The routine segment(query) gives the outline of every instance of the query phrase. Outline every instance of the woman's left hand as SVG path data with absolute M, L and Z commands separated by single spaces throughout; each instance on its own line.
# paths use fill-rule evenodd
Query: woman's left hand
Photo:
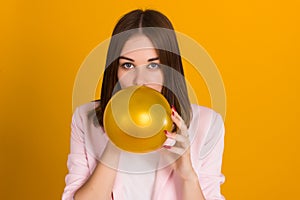
M 187 127 L 184 121 L 181 117 L 176 111 L 174 107 L 172 107 L 172 113 L 171 118 L 174 123 L 177 127 L 177 131 L 175 132 L 169 132 L 165 130 L 165 133 L 168 139 L 165 142 L 163 147 L 169 151 L 170 152 L 176 155 L 176 157 L 180 156 L 179 157 L 173 164 L 174 169 L 177 174 L 184 180 L 193 180 L 197 177 L 195 172 L 193 169 L 190 156 L 190 143 L 188 134 Z

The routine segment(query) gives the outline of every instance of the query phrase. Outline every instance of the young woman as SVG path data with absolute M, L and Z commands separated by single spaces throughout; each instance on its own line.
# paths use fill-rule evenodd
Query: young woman
M 97 199 L 133 200 L 140 199 L 168 199 L 173 200 L 178 199 L 224 199 L 220 191 L 220 185 L 225 181 L 221 171 L 224 142 L 224 126 L 221 116 L 212 110 L 198 105 L 191 105 L 188 96 L 181 58 L 175 33 L 172 25 L 168 18 L 158 11 L 150 10 L 134 10 L 123 16 L 115 26 L 110 43 L 103 80 L 100 100 L 80 106 L 75 110 L 72 120 L 71 149 L 68 159 L 68 166 L 69 172 L 66 178 L 66 185 L 62 199 L 90 200 Z M 115 92 L 127 87 L 136 85 L 144 85 L 160 92 L 165 96 L 172 108 L 171 118 L 174 123 L 174 128 L 172 132 L 165 131 L 168 139 L 159 151 L 160 159 L 152 159 L 141 157 L 136 157 L 121 151 L 110 142 L 103 128 L 103 116 L 105 107 Z M 162 160 L 168 161 L 162 165 L 158 164 Z M 137 170 L 136 165 L 143 166 Z M 128 164 L 120 166 L 122 162 Z

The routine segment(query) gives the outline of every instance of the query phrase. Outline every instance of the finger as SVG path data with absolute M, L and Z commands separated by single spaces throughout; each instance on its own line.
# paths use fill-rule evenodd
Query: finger
M 178 133 L 185 136 L 188 136 L 187 132 L 187 128 L 185 124 L 184 120 L 173 117 L 171 117 L 176 126 L 179 128 L 179 132 Z
M 172 111 L 171 118 L 172 120 L 178 128 L 181 128 L 182 122 L 183 121 L 180 115 L 173 109 Z
M 185 148 L 183 148 L 174 146 L 169 148 L 167 147 L 168 148 L 164 147 L 167 149 L 169 150 L 167 151 L 174 153 L 178 155 L 183 155 L 184 151 L 185 153 Z
M 178 113 L 175 108 L 176 107 L 172 107 L 172 112 L 171 117 L 173 121 L 177 126 L 180 130 L 181 129 L 186 128 L 185 122 L 184 121 L 180 115 Z
M 178 142 L 185 142 L 190 139 L 187 138 L 189 137 L 183 136 L 185 135 L 178 134 L 175 132 L 169 132 L 166 130 L 165 129 L 165 133 L 168 138 L 171 138 L 177 141 Z
M 163 144 L 164 148 L 166 146 L 167 147 L 171 147 L 175 145 L 176 141 L 175 139 L 171 138 L 167 138 L 165 142 Z
M 171 118 L 172 120 L 179 129 L 183 129 L 185 126 L 184 120 L 180 117 L 176 117 L 175 115 L 171 115 Z

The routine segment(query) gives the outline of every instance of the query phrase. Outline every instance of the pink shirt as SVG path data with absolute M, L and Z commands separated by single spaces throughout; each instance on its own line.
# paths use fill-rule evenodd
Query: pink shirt
M 190 153 L 193 167 L 198 176 L 201 188 L 206 200 L 217 200 L 224 199 L 220 191 L 220 185 L 224 182 L 225 178 L 221 171 L 224 143 L 224 124 L 221 116 L 211 109 L 193 104 L 192 106 L 193 116 L 188 131 L 191 143 Z M 67 163 L 69 171 L 65 179 L 66 184 L 62 198 L 64 200 L 72 200 L 74 194 L 86 181 L 96 167 L 97 161 L 101 156 L 105 148 L 108 138 L 102 128 L 93 122 L 95 115 L 93 110 L 99 103 L 95 102 L 91 102 L 77 107 L 72 117 L 71 132 L 71 148 Z M 165 167 L 155 172 L 155 179 L 152 178 L 153 184 L 147 184 L 152 186 L 151 191 L 151 197 L 148 196 L 143 199 L 162 200 L 173 200 L 180 199 L 181 190 L 179 182 L 172 171 L 171 167 Z M 134 199 L 135 194 L 128 189 L 129 181 L 133 183 L 134 179 L 123 178 L 122 173 L 120 170 L 117 174 L 113 189 L 114 200 Z M 140 183 L 143 177 L 137 179 Z M 148 179 L 144 178 L 147 183 Z

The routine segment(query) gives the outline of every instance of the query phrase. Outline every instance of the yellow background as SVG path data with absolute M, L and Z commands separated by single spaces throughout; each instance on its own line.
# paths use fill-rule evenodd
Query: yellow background
M 165 1 L 130 1 L 126 0 L 110 1 L 49 1 L 5 1 L 1 3 L 0 14 L 1 31 L 0 36 L 0 86 L 1 90 L 0 117 L 0 199 L 60 199 L 64 186 L 64 178 L 67 172 L 66 163 L 69 147 L 70 126 L 72 111 L 72 90 L 77 71 L 84 59 L 95 46 L 110 36 L 113 27 L 122 14 L 136 8 L 151 8 L 160 10 L 171 19 L 177 31 L 184 33 L 198 41 L 209 53 L 217 65 L 223 78 L 227 95 L 226 138 L 223 166 L 226 181 L 222 187 L 223 194 L 229 199 L 251 200 L 256 199 L 296 199 L 299 195 L 300 164 L 299 157 L 300 136 L 299 121 L 300 108 L 299 103 L 299 69 L 300 65 L 299 54 L 299 39 L 300 31 L 299 2 L 290 0 L 282 1 L 274 0 L 261 1 L 257 0 L 247 1 L 230 0 L 226 1 L 201 1 L 197 0 Z M 203 96 L 203 104 L 209 106 L 209 99 Z M 198 87 L 205 92 L 205 87 Z

